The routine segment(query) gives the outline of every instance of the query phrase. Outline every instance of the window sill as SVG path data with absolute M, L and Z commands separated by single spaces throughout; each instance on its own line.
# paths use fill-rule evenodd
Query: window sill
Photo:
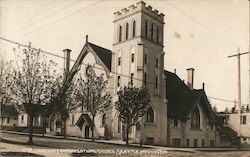
M 180 127 L 178 126 L 176 127 L 174 126 L 171 128 L 176 129 L 180 129 Z
M 198 131 L 202 131 L 202 129 L 200 128 L 190 128 L 190 130 Z
M 147 122 L 143 125 L 147 126 L 146 125 L 156 126 L 156 124 L 155 123 L 151 123 Z

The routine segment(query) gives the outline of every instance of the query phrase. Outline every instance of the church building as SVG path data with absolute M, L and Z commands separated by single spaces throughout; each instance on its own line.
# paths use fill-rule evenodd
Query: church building
M 80 107 L 70 115 L 67 121 L 67 135 L 87 138 L 91 138 L 91 126 L 95 128 L 95 138 L 103 138 L 108 129 L 108 139 L 123 139 L 124 135 L 123 126 L 119 117 L 119 112 L 115 109 L 114 105 L 118 98 L 117 93 L 123 86 L 133 85 L 137 87 L 146 86 L 150 94 L 150 106 L 138 125 L 132 127 L 130 130 L 129 138 L 138 144 L 141 140 L 145 144 L 191 147 L 215 147 L 219 141 L 219 134 L 216 129 L 215 117 L 205 93 L 204 89 L 200 90 L 196 90 L 182 82 L 176 74 L 164 70 L 164 15 L 151 7 L 146 5 L 143 1 L 137 3 L 114 13 L 113 49 L 109 50 L 88 41 L 88 37 L 86 37 L 86 42 L 71 70 L 72 71 L 78 69 L 76 74 L 72 74 L 74 78 L 86 77 L 87 68 L 90 64 L 94 69 L 97 75 L 104 74 L 108 82 L 108 91 L 112 96 L 112 109 L 107 113 L 99 113 L 96 117 L 94 126 L 89 112 Z M 47 130 L 50 133 L 57 132 L 57 125 L 60 126 L 56 118 L 50 120 Z M 66 65 L 69 64 L 70 49 L 65 49 L 66 61 Z

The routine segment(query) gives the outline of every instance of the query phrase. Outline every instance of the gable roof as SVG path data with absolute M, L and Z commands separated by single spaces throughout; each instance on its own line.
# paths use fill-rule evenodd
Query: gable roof
M 18 113 L 14 106 L 10 105 L 5 105 L 1 106 L 1 113 L 0 117 L 3 117 L 16 118 L 18 117 Z
M 111 64 L 112 58 L 112 54 L 111 50 L 109 50 L 99 46 L 92 43 L 88 43 L 89 45 L 95 52 L 101 60 L 110 71 L 111 71 Z
M 208 118 L 212 118 L 211 115 L 211 107 L 209 103 L 204 90 L 202 89 L 198 90 L 194 89 L 192 90 L 189 88 L 187 86 L 176 74 L 168 71 L 165 71 L 166 81 L 166 98 L 168 101 L 168 117 L 180 118 L 183 119 L 188 119 L 188 116 L 197 105 L 200 102 L 208 117 Z

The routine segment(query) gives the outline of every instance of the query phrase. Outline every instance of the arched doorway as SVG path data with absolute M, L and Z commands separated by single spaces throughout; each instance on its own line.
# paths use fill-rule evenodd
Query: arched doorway
M 89 125 L 86 125 L 85 128 L 85 138 L 90 138 L 89 133 L 90 133 L 89 129 L 90 129 Z

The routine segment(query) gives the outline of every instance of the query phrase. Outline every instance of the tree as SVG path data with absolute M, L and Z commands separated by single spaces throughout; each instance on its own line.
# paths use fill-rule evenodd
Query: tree
M 7 73 L 8 72 L 10 67 L 8 63 L 5 60 L 5 59 L 4 55 L 0 52 L 0 106 L 2 106 L 10 103 L 11 98 L 10 95 L 10 91 L 8 82 Z
M 59 77 L 55 68 L 57 64 L 52 60 L 47 60 L 45 56 L 41 52 L 40 50 L 34 50 L 31 46 L 31 42 L 28 48 L 19 48 L 17 52 L 16 60 L 11 61 L 11 66 L 13 67 L 9 70 L 8 75 L 8 83 L 10 84 L 10 88 L 12 95 L 12 99 L 16 105 L 23 106 L 25 107 L 25 110 L 29 117 L 29 139 L 28 144 L 33 144 L 33 119 L 36 114 L 41 114 L 42 111 L 37 111 L 37 105 L 45 105 L 50 101 L 51 97 L 51 93 L 56 83 L 56 78 Z
M 111 106 L 111 101 L 112 97 L 111 96 L 107 90 L 107 86 L 108 82 L 104 77 L 104 73 L 99 76 L 96 75 L 91 65 L 88 65 L 86 69 L 86 74 L 87 78 L 85 79 L 84 79 L 80 76 L 77 80 L 77 88 L 78 86 L 77 93 L 77 99 L 79 103 L 71 108 L 72 109 L 73 109 L 80 106 L 84 106 L 88 112 L 89 111 L 91 113 L 94 126 L 91 127 L 92 131 L 92 141 L 94 141 L 95 121 L 95 116 L 99 113 L 103 113 L 109 110 Z
M 68 118 L 70 113 L 74 111 L 74 107 L 73 109 L 74 104 L 77 104 L 76 93 L 77 88 L 76 86 L 76 82 L 75 80 L 71 81 L 68 85 L 64 84 L 65 78 L 65 76 L 63 81 L 63 77 L 60 77 L 57 81 L 56 87 L 54 88 L 51 94 L 52 99 L 51 100 L 49 104 L 48 102 L 47 116 L 50 116 L 52 119 L 52 116 L 59 117 L 60 117 L 60 119 L 63 123 L 63 125 L 61 125 L 61 129 L 63 130 L 63 137 L 66 138 L 66 122 Z M 63 86 L 68 86 L 66 87 L 65 87 L 65 91 L 61 91 Z
M 216 106 L 215 104 L 213 107 L 212 105 L 212 110 L 215 114 L 216 112 L 217 114 L 218 110 Z
M 150 105 L 150 97 L 147 89 L 143 87 L 139 88 L 135 87 L 128 86 L 130 87 L 125 87 L 118 91 L 118 100 L 115 104 L 116 108 L 117 109 L 119 113 L 119 117 L 126 127 L 126 145 L 129 145 L 128 139 L 130 127 L 137 124 L 141 116 L 142 118 L 145 113 Z

